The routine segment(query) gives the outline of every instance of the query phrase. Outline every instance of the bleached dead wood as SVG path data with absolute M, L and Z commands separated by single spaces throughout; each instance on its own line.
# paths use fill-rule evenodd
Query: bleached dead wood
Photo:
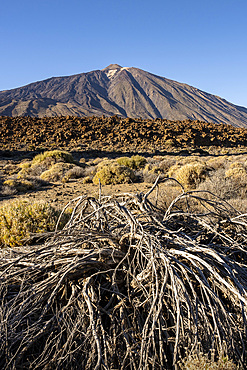
M 99 199 L 84 196 L 76 198 L 71 218 L 62 231 L 57 231 L 42 245 L 26 246 L 17 250 L 5 249 L 1 251 L 0 272 L 0 369 L 170 369 L 176 366 L 185 352 L 202 349 L 206 352 L 213 350 L 218 353 L 224 348 L 229 356 L 244 366 L 246 362 L 247 268 L 246 264 L 247 216 L 241 215 L 228 204 L 212 194 L 203 192 L 182 192 L 166 210 L 160 209 L 148 198 L 159 185 L 158 178 L 151 190 L 146 194 L 124 194 L 105 198 L 100 190 Z

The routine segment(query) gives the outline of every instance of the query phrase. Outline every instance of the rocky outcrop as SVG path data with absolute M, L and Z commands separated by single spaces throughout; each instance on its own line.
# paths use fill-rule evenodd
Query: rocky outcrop
M 151 120 L 124 118 L 115 116 L 109 117 L 74 117 L 69 116 L 65 117 L 45 117 L 41 118 L 31 117 L 0 117 L 0 135 L 1 149 L 17 150 L 24 149 L 37 149 L 62 147 L 70 149 L 80 147 L 78 148 L 88 150 L 119 151 L 123 152 L 136 151 L 164 151 L 172 148 L 203 147 L 215 146 L 232 147 L 247 145 L 247 129 L 234 127 L 229 125 L 207 123 L 199 121 L 183 120 L 185 121 L 172 121 L 159 119 Z

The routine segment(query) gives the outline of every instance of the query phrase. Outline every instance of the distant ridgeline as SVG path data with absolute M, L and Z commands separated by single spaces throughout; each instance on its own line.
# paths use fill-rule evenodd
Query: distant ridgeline
M 140 119 L 122 118 L 117 116 L 107 117 L 103 116 L 99 117 L 72 117 L 68 116 L 64 117 L 45 117 L 41 118 L 33 117 L 14 117 L 0 116 L 0 134 L 1 150 L 40 150 L 48 148 L 63 147 L 63 148 L 83 150 L 103 150 L 128 152 L 129 151 L 143 152 L 168 151 L 177 148 L 221 146 L 219 147 L 235 147 L 247 145 L 247 129 L 234 127 L 230 125 L 207 123 L 199 121 L 183 120 L 185 121 L 171 121 L 163 119 Z

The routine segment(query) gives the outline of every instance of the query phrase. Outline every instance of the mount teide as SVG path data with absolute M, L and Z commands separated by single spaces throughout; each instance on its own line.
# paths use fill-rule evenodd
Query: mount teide
M 239 127 L 247 127 L 247 108 L 237 106 L 219 97 L 202 91 L 194 87 L 155 75 L 137 68 L 124 68 L 116 64 L 112 64 L 104 69 L 65 77 L 56 77 L 34 83 L 15 89 L 0 92 L 0 115 L 11 116 L 58 116 L 63 115 L 80 116 L 119 115 L 125 117 L 139 117 L 147 119 L 163 118 L 171 120 L 183 120 L 188 119 L 209 122 L 230 124 Z

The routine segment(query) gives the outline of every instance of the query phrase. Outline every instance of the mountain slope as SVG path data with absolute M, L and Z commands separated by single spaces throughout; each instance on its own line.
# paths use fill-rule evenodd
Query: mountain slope
M 125 117 L 141 117 L 145 119 L 165 118 L 171 120 L 184 120 L 189 119 L 210 122 L 231 124 L 238 127 L 247 127 L 247 109 L 230 103 L 223 99 L 188 85 L 157 76 L 137 68 L 123 68 L 115 63 L 103 69 L 66 77 L 56 77 L 34 83 L 15 89 L 0 92 L 0 115 L 16 116 L 20 115 L 39 116 L 58 116 L 62 115 L 85 116 L 94 115 L 98 116 L 103 114 L 107 116 L 118 115 Z

